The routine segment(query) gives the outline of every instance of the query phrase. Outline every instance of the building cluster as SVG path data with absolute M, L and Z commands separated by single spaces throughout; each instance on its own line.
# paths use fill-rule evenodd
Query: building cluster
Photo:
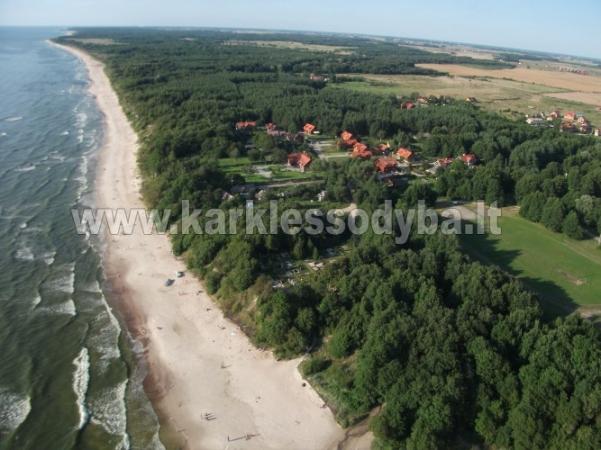
M 545 126 L 550 122 L 561 120 L 560 127 L 560 131 L 585 134 L 589 134 L 594 131 L 590 122 L 583 114 L 575 112 L 566 112 L 562 114 L 559 110 L 555 110 L 548 113 L 539 113 L 535 115 L 526 116 L 526 123 L 533 126 Z
M 472 167 L 478 164 L 478 160 L 477 156 L 471 153 L 464 153 L 456 158 L 448 157 L 437 159 L 426 172 L 436 175 L 440 170 L 445 169 L 449 166 L 455 161 L 460 161 L 464 163 L 467 167 Z
M 266 123 L 265 127 L 267 134 L 271 136 L 285 139 L 292 142 L 301 142 L 303 139 L 303 134 L 299 132 L 295 133 L 289 132 L 285 130 L 280 130 L 275 123 Z
M 593 131 L 590 123 L 584 115 L 577 113 L 569 112 L 565 113 L 561 124 L 559 129 L 563 132 L 578 132 L 584 134 L 589 134 Z
M 374 167 L 380 179 L 388 181 L 403 174 L 411 168 L 411 164 L 418 159 L 415 151 L 402 146 L 393 151 L 390 143 L 384 142 L 372 147 L 363 142 L 349 131 L 345 130 L 339 134 L 338 147 L 349 150 L 349 156 L 354 159 L 369 160 L 373 159 Z M 273 123 L 266 123 L 265 128 L 268 135 L 288 139 L 292 141 L 302 140 L 307 136 L 318 134 L 317 128 L 314 124 L 306 123 L 301 132 L 293 133 L 278 129 L 277 125 Z M 476 165 L 479 161 L 474 154 L 465 153 L 455 159 L 447 157 L 436 160 L 427 171 L 434 174 L 452 164 L 456 159 L 461 161 L 469 167 Z M 304 172 L 314 160 L 310 153 L 303 151 L 290 153 L 287 157 L 287 166 Z M 236 130 L 248 130 L 256 127 L 257 123 L 253 121 L 236 122 Z M 549 117 L 560 117 L 558 112 L 552 112 Z M 574 115 L 573 120 L 578 123 L 579 118 Z M 565 113 L 564 121 L 567 115 L 571 113 Z

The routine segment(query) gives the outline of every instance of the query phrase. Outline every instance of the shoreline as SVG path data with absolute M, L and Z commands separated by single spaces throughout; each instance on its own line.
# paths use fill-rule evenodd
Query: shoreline
M 323 402 L 309 383 L 305 384 L 297 368 L 300 360 L 276 361 L 272 353 L 255 348 L 239 327 L 223 316 L 221 310 L 206 293 L 199 280 L 187 274 L 170 287 L 163 287 L 164 279 L 173 278 L 176 271 L 186 271 L 185 265 L 172 254 L 169 239 L 163 235 L 144 235 L 138 228 L 134 234 L 105 236 L 103 260 L 106 278 L 113 288 L 113 304 L 121 313 L 128 329 L 143 345 L 148 373 L 143 385 L 160 419 L 163 438 L 175 438 L 189 449 L 235 448 L 254 449 L 334 449 L 345 439 L 345 432 L 336 422 L 330 409 L 322 408 Z M 104 116 L 104 140 L 99 150 L 95 192 L 97 208 L 142 208 L 137 160 L 137 137 L 125 115 L 101 63 L 82 50 L 50 42 L 55 46 L 76 56 L 85 64 L 88 74 L 90 92 Z M 205 413 L 213 414 L 215 420 L 205 420 Z

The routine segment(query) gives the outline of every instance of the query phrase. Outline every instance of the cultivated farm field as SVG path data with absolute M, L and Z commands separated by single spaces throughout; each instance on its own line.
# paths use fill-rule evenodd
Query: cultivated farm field
M 525 114 L 531 114 L 539 112 L 547 112 L 557 109 L 564 111 L 574 111 L 582 113 L 596 126 L 601 126 L 601 77 L 592 77 L 600 83 L 600 93 L 578 91 L 504 78 L 467 76 L 454 75 L 450 76 L 388 75 L 362 74 L 364 81 L 351 81 L 331 86 L 383 95 L 410 96 L 416 93 L 426 96 L 446 96 L 461 99 L 474 96 L 481 107 L 518 119 L 523 118 Z M 487 73 L 504 72 L 497 70 L 474 69 L 470 67 L 458 66 L 470 70 L 479 70 Z

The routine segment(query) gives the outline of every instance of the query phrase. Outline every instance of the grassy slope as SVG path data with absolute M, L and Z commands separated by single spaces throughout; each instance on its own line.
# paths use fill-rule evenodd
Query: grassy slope
M 468 253 L 485 262 L 495 264 L 521 279 L 527 286 L 540 294 L 548 310 L 552 312 L 569 312 L 581 306 L 601 306 L 601 251 L 594 241 L 575 241 L 564 236 L 547 230 L 543 226 L 524 219 L 509 210 L 505 210 L 500 222 L 502 234 L 498 236 L 465 235 L 461 237 L 462 244 Z

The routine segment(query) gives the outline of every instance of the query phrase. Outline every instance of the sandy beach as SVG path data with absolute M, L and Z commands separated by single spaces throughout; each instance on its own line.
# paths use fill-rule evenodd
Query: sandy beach
M 164 280 L 175 277 L 176 271 L 185 271 L 185 265 L 173 256 L 168 238 L 163 235 L 144 235 L 139 227 L 133 235 L 107 235 L 104 261 L 106 274 L 118 294 L 113 302 L 125 317 L 131 332 L 144 344 L 149 370 L 146 387 L 162 419 L 188 449 L 335 449 L 345 436 L 329 408 L 322 408 L 323 402 L 309 384 L 304 383 L 297 369 L 300 360 L 277 362 L 271 353 L 256 349 L 237 326 L 225 318 L 198 280 L 188 275 L 177 279 L 173 286 L 165 287 Z M 105 117 L 104 142 L 100 151 L 96 186 L 97 206 L 101 208 L 142 208 L 139 177 L 136 162 L 137 138 L 123 111 L 100 62 L 78 49 L 61 47 L 83 60 L 89 72 L 90 89 Z M 366 448 L 366 442 L 353 444 L 352 448 Z M 207 412 L 214 420 L 205 419 Z

